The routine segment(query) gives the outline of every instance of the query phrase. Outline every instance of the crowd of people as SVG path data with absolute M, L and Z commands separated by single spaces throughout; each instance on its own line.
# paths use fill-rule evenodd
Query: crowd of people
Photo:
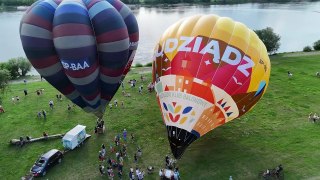
M 268 170 L 264 171 L 262 175 L 263 177 L 264 178 L 269 179 L 267 178 L 273 177 L 277 178 L 277 179 L 281 177 L 283 172 L 283 167 L 281 164 L 279 165 L 275 168 L 271 169 L 266 169 Z
M 126 163 L 130 164 L 130 158 L 128 154 L 128 141 L 130 141 L 132 146 L 136 145 L 135 144 L 135 137 L 133 133 L 131 133 L 131 137 L 132 138 L 128 139 L 128 133 L 126 129 L 122 130 L 122 135 L 119 133 L 114 136 L 114 143 L 111 143 L 109 147 L 109 151 L 107 151 L 105 144 L 102 144 L 99 152 L 98 153 L 99 167 L 99 171 L 101 176 L 106 176 L 110 179 L 113 179 L 116 175 L 121 180 L 124 176 L 123 168 L 125 164 L 125 161 L 127 161 Z M 133 156 L 133 163 L 136 165 L 135 170 L 131 166 L 128 175 L 129 179 L 143 180 L 146 173 L 142 169 L 138 167 L 138 162 L 142 157 L 142 150 L 139 145 Z M 128 178 L 123 178 L 126 179 Z
M 176 166 L 176 160 L 175 160 L 171 158 L 167 155 L 165 157 L 165 168 L 161 168 L 159 171 L 159 176 L 161 180 L 179 180 L 180 178 L 179 168 L 177 167 Z

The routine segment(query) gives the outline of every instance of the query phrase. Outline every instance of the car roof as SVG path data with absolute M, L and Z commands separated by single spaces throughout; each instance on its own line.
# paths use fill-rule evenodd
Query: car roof
M 47 158 L 49 158 L 59 151 L 60 150 L 54 149 L 51 150 L 41 156 L 41 158 L 49 159 Z

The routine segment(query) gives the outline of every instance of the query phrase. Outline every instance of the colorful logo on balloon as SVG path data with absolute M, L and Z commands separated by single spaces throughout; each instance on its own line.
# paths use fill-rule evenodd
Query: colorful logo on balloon
M 175 123 L 179 122 L 179 124 L 184 124 L 188 119 L 188 118 L 190 119 L 189 122 L 193 122 L 195 120 L 194 115 L 195 117 L 195 112 L 193 107 L 189 106 L 182 108 L 182 105 L 177 105 L 177 103 L 176 102 L 172 102 L 172 104 L 168 103 L 169 104 L 163 103 L 163 108 L 166 110 L 165 115 L 166 120 Z

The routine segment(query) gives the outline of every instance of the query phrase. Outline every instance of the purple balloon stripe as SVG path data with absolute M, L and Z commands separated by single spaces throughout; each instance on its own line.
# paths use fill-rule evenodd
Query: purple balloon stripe
M 70 23 L 68 24 L 63 24 L 56 26 L 53 28 L 53 32 L 55 37 L 69 36 L 78 35 L 92 35 L 95 33 L 92 30 L 91 25 L 90 27 L 86 25 L 82 24 Z

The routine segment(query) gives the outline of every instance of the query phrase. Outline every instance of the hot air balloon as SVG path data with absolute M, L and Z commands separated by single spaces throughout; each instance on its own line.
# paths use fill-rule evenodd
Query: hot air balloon
M 153 76 L 158 104 L 162 113 L 163 122 L 166 126 L 168 137 L 172 152 L 175 158 L 180 159 L 187 147 L 193 142 L 212 130 L 230 121 L 243 115 L 251 109 L 255 105 L 265 92 L 269 81 L 270 71 L 270 62 L 266 48 L 263 43 L 253 31 L 249 29 L 243 24 L 226 17 L 220 17 L 216 15 L 197 15 L 180 20 L 168 28 L 163 34 L 155 49 L 153 61 Z
M 139 35 L 137 22 L 134 15 L 128 7 L 119 0 L 39 0 L 32 5 L 26 12 L 21 21 L 20 26 L 20 36 L 23 48 L 27 57 L 35 69 L 53 86 L 73 102 L 86 111 L 94 114 L 101 119 L 105 111 L 105 107 L 115 94 L 119 87 L 119 83 L 124 77 L 130 68 L 136 50 L 138 45 Z

